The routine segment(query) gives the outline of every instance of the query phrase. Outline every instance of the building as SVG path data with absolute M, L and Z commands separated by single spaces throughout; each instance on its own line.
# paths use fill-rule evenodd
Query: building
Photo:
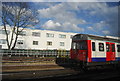
M 20 34 L 18 37 L 17 43 L 16 44 L 15 49 L 31 49 L 44 50 L 48 49 L 52 50 L 57 49 L 57 50 L 59 49 L 70 50 L 71 46 L 72 36 L 78 33 L 63 32 L 55 31 L 44 30 L 28 29 L 24 29 Z M 0 28 L 0 49 L 8 49 L 6 40 L 6 36 L 5 31 L 2 25 Z M 9 39 L 10 38 L 12 34 L 11 29 L 10 27 L 7 27 L 7 31 L 9 35 Z M 14 42 L 14 39 L 13 40 Z

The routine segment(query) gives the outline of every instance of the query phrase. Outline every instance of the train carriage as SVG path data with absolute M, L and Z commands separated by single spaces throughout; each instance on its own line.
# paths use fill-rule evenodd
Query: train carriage
M 119 37 L 107 37 L 91 35 L 83 34 L 78 34 L 74 36 L 73 36 L 72 40 L 72 44 L 70 52 L 71 59 L 79 63 L 84 64 L 84 66 L 90 66 L 95 65 L 93 66 L 100 65 L 114 64 L 118 64 L 120 61 L 120 39 L 117 38 Z

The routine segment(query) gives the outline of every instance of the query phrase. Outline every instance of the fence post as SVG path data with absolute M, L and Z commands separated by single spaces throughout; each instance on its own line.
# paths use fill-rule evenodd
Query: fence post
M 64 53 L 63 51 L 65 58 L 66 56 L 66 50 L 64 48 Z
M 11 50 L 9 50 L 9 57 L 11 57 Z
M 27 49 L 27 57 L 29 57 L 29 54 Z

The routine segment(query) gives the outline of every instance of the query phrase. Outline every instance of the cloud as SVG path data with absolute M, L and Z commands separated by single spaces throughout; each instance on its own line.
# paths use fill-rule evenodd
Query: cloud
M 100 32 L 106 30 L 104 29 L 108 29 L 110 31 L 109 34 L 113 35 L 117 35 L 118 33 L 118 6 L 111 6 L 111 8 L 108 4 L 104 2 L 105 3 L 95 2 L 89 2 L 85 3 L 78 3 L 75 5 L 76 4 L 71 5 L 75 8 L 73 9 L 78 9 L 79 11 L 77 12 L 82 13 L 80 12 L 84 11 L 84 15 L 82 16 L 92 17 L 94 18 L 89 19 L 89 21 L 93 21 L 95 22 L 89 22 L 92 24 L 91 27 L 89 25 L 88 28 L 89 30 L 100 33 Z M 95 21 L 95 20 L 99 19 L 99 21 Z M 83 19 L 86 21 L 87 21 L 87 19 Z M 104 33 L 105 35 L 105 32 Z
M 42 27 L 45 29 L 51 29 L 52 30 L 57 29 L 62 25 L 60 23 L 52 21 L 53 20 L 48 20 L 45 24 L 44 23 Z
M 64 24 L 63 22 L 63 27 L 65 30 L 78 32 L 84 32 L 84 28 L 80 27 L 79 27 L 75 24 L 73 24 L 69 22 L 65 22 Z
M 108 25 L 105 21 L 101 21 L 99 22 L 94 24 L 93 27 L 97 29 L 97 30 L 101 30 L 105 27 L 108 27 L 109 23 Z
M 109 35 L 110 33 L 110 31 L 106 30 L 101 32 L 105 34 L 105 35 Z
M 74 11 L 75 8 L 68 3 L 61 3 L 54 6 L 51 6 L 51 7 L 38 10 L 39 13 L 41 17 L 48 18 L 54 18 L 54 20 L 56 20 L 58 22 L 62 23 L 68 21 L 71 23 L 78 24 L 85 24 L 86 22 L 86 21 L 82 19 L 78 19 L 76 16 L 75 12 L 69 11 L 73 9 Z
M 101 21 L 99 22 L 92 25 L 94 26 L 90 26 L 86 28 L 88 29 L 86 30 L 91 31 L 97 34 L 108 35 L 110 35 L 111 34 L 109 24 L 108 25 L 105 21 Z M 106 29 L 107 29 L 107 30 L 106 31 Z M 109 31 L 108 32 L 108 30 L 109 30 Z
M 93 6 L 97 6 L 95 7 L 93 7 L 89 8 L 91 7 L 87 8 L 91 11 L 89 12 L 91 16 L 96 16 L 96 19 L 98 17 L 102 19 L 101 21 L 97 23 L 93 23 L 94 25 L 93 24 L 94 29 L 101 31 L 102 31 L 102 29 L 104 34 L 118 35 L 118 6 L 113 6 L 111 7 L 106 4 L 108 3 L 98 3 Z M 106 29 L 107 29 L 111 32 L 108 32 L 104 31 Z
M 88 23 L 83 19 L 79 18 L 78 19 L 75 12 L 74 12 L 70 10 L 75 10 L 73 9 L 77 10 L 77 8 L 76 8 L 74 4 L 74 6 L 68 3 L 59 3 L 61 4 L 57 4 L 53 6 L 48 7 L 50 8 L 45 8 L 38 10 L 38 11 L 40 15 L 40 17 L 44 18 L 48 18 L 48 19 L 52 18 L 52 20 L 50 20 L 44 23 L 44 25 L 42 27 L 46 29 L 56 30 L 61 31 L 65 31 L 69 32 L 69 31 L 73 32 L 71 31 L 76 32 L 83 32 L 84 30 L 84 28 L 78 26 L 78 24 L 84 24 Z
M 55 30 L 60 31 L 64 31 L 68 32 L 69 31 L 82 32 L 84 31 L 84 29 L 79 27 L 75 24 L 74 24 L 67 22 L 61 24 L 58 22 L 56 22 L 52 20 L 49 20 L 43 24 L 42 28 L 44 29 Z
M 87 27 L 88 30 L 93 31 L 94 31 L 94 28 L 92 27 Z
M 118 28 L 118 7 L 116 6 L 111 6 L 113 7 L 108 6 L 108 4 L 104 2 L 76 2 L 67 2 L 65 3 L 61 3 L 52 5 L 46 8 L 39 9 L 38 11 L 40 15 L 41 18 L 46 18 L 52 20 L 48 22 L 48 21 L 44 23 L 43 27 L 47 29 L 57 30 L 64 31 L 69 31 L 80 32 L 84 32 L 85 30 L 85 25 L 87 28 L 87 30 L 92 31 L 96 33 L 97 31 L 100 35 L 102 31 L 103 34 L 113 34 L 115 35 Z M 107 28 L 110 32 L 106 32 Z M 50 26 L 50 22 L 52 25 L 54 26 Z M 59 25 L 56 25 L 56 23 L 59 23 Z M 91 25 L 88 25 L 89 24 Z
M 94 30 L 100 30 L 104 29 L 104 28 L 109 26 L 109 24 L 108 24 L 104 21 L 100 21 L 98 22 L 93 24 L 93 26 L 88 27 L 88 29 L 93 31 Z

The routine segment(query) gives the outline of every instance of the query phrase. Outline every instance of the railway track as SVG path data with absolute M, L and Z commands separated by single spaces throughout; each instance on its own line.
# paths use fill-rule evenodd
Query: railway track
M 60 81 L 66 80 L 69 80 L 74 81 L 72 80 L 79 81 L 99 81 L 103 80 L 110 81 L 120 81 L 120 75 L 118 71 L 116 70 L 111 70 L 113 71 L 109 70 L 96 70 L 98 71 L 94 70 L 93 71 L 83 72 L 85 73 L 81 72 L 80 72 L 76 74 L 72 74 L 63 76 L 64 75 L 59 76 L 55 76 L 49 77 L 44 78 L 34 79 L 34 81 L 40 81 L 38 80 L 45 81 L 51 81 L 49 80 L 54 81 L 52 80 L 57 81 L 59 80 Z
M 77 74 L 77 72 L 73 70 L 69 69 L 50 69 L 52 70 L 48 69 L 50 70 L 42 70 L 34 71 L 36 70 L 32 71 L 26 71 L 12 72 L 7 72 L 2 74 L 2 77 L 3 81 L 7 81 L 10 80 L 8 81 L 13 80 L 11 81 L 16 80 L 27 80 L 34 79 L 34 80 L 38 79 L 42 79 L 54 77 L 57 77 L 70 75 Z
M 59 81 L 66 80 L 72 80 L 87 81 L 85 80 L 93 81 L 106 80 L 113 81 L 117 81 L 117 79 L 119 79 L 118 81 L 120 81 L 120 73 L 119 75 L 120 70 L 115 69 L 111 68 L 110 69 L 106 68 L 104 70 L 101 66 L 102 69 L 98 69 L 86 71 L 82 71 L 78 68 L 80 67 L 70 67 L 71 65 L 66 66 L 66 63 L 65 65 L 59 64 L 61 65 L 57 64 L 47 64 L 49 63 L 45 64 L 29 65 L 23 64 L 19 65 L 19 63 L 16 65 L 17 64 L 13 65 L 14 64 L 10 65 L 11 64 L 7 65 L 7 64 L 2 66 L 2 73 L 3 71 L 2 75 L 1 73 L 3 81 L 18 80 L 16 81 L 21 80 L 23 80 L 28 81 L 26 80 L 42 81 L 46 81 L 53 80 L 51 81 L 55 80 L 56 81 L 61 80 Z M 112 80 L 113 79 L 115 80 Z
M 89 71 L 84 73 L 80 73 L 76 75 L 64 77 L 64 80 L 69 80 L 67 79 L 74 80 L 76 79 L 82 81 L 90 80 L 88 81 L 94 81 L 103 80 L 112 79 L 110 80 L 114 79 L 114 81 L 118 80 L 115 78 L 119 78 L 120 81 L 120 76 L 118 71 L 116 70 L 110 71 L 112 70 L 106 70 L 108 71 L 104 70 L 96 70 L 98 71 L 94 70 L 96 71 Z M 60 79 L 60 78 L 59 77 L 59 79 Z
M 38 64 L 40 65 L 36 64 L 38 65 L 3 65 L 2 67 L 2 71 L 3 73 L 10 72 L 14 72 L 27 71 L 34 71 L 45 70 L 58 69 L 63 69 L 65 68 L 56 64 Z
M 33 71 L 28 71 L 20 72 L 4 73 L 3 76 L 3 81 L 18 80 L 22 81 L 23 80 L 27 81 L 31 80 L 38 81 L 47 81 L 52 80 L 56 81 L 60 80 L 58 81 L 68 80 L 72 80 L 87 81 L 98 81 L 105 80 L 109 81 L 107 80 L 112 81 L 120 81 L 120 76 L 119 71 L 110 69 L 108 70 L 95 70 L 84 72 L 76 71 L 69 69 L 55 69 L 57 70 L 53 69 L 55 70 L 49 70 Z
M 82 71 L 78 70 L 78 67 L 77 70 L 75 70 L 68 68 L 58 68 L 61 66 L 57 66 L 56 65 L 57 69 L 52 69 L 48 68 L 50 69 L 39 70 L 41 69 L 37 70 L 38 69 L 34 70 L 14 71 L 3 72 L 2 77 L 3 75 L 3 81 L 18 80 L 26 80 L 24 81 L 31 80 L 38 81 L 40 80 L 45 81 L 54 80 L 56 81 L 61 80 L 59 81 L 66 80 L 74 80 L 87 81 L 85 80 L 94 81 L 105 80 L 114 81 L 118 81 L 120 80 L 120 75 L 119 70 L 111 68 L 110 69 L 106 68 L 107 69 L 101 69 L 91 70 L 84 72 L 86 71 Z M 49 67 L 51 66 L 51 67 L 55 67 L 55 65 L 52 66 L 52 65 L 49 65 Z M 40 67 L 36 66 L 34 66 L 38 68 Z M 44 66 L 47 66 L 48 67 L 47 65 Z M 117 80 L 118 78 L 119 80 Z M 115 80 L 112 80 L 113 79 Z

